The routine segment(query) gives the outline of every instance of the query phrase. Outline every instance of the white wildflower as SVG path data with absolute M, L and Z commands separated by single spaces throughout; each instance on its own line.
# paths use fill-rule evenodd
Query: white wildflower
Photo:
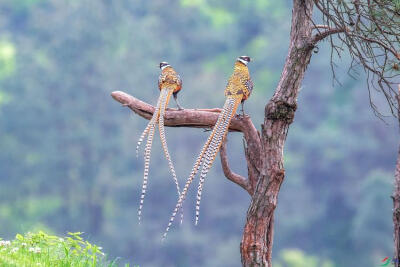
M 60 243 L 61 242 L 64 242 L 64 239 L 63 238 L 59 238 Z
M 0 240 L 0 246 L 7 246 L 11 245 L 11 242 L 9 240 L 3 241 L 5 240 Z
M 29 252 L 38 253 L 42 252 L 41 251 L 41 248 L 39 247 L 30 247 L 29 250 Z
M 26 247 L 27 245 L 27 243 L 22 243 L 21 245 L 22 247 Z
M 13 249 L 12 247 L 11 253 L 15 253 L 20 249 L 18 247 L 14 247 Z

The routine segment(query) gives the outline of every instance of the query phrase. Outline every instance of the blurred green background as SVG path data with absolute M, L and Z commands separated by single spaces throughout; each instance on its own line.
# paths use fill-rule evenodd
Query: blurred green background
M 258 129 L 263 120 L 264 107 L 278 82 L 287 51 L 290 27 L 291 1 L 255 0 L 251 1 L 161 0 L 144 1 L 134 0 L 0 0 L 0 237 L 12 238 L 16 233 L 42 229 L 63 235 L 68 231 L 83 231 L 87 239 L 104 247 L 110 258 L 121 257 L 120 262 L 132 262 L 141 266 L 240 266 L 239 245 L 250 197 L 240 188 L 223 177 L 218 158 L 206 180 L 199 227 L 193 227 L 195 185 L 186 201 L 184 225 L 173 227 L 166 242 L 162 244 L 160 239 L 176 201 L 176 192 L 157 136 L 153 147 L 148 192 L 144 206 L 143 223 L 138 226 L 137 213 L 143 173 L 143 157 L 135 158 L 136 142 L 147 122 L 121 106 L 109 96 L 113 90 L 122 90 L 150 103 L 155 103 L 159 93 L 157 83 L 160 61 L 170 62 L 183 78 L 184 88 L 180 94 L 181 104 L 189 108 L 221 107 L 224 101 L 223 91 L 236 57 L 245 54 L 255 59 L 249 66 L 256 87 L 245 107 Z M 346 75 L 349 59 L 346 55 L 336 61 L 340 85 L 332 82 L 329 42 L 319 44 L 319 52 L 314 54 L 301 90 L 296 118 L 290 129 L 285 150 L 286 179 L 283 184 L 276 213 L 275 238 L 273 254 L 275 266 L 286 267 L 379 266 L 381 259 L 392 254 L 392 206 L 390 197 L 398 142 L 397 122 L 389 117 L 381 120 L 374 116 L 369 104 L 365 78 L 361 73 L 354 79 Z M 167 128 L 167 137 L 170 150 L 179 178 L 183 182 L 208 134 L 199 129 Z M 238 173 L 246 174 L 241 134 L 231 133 L 228 137 L 231 164 Z M 385 102 L 373 94 L 377 106 L 385 113 Z

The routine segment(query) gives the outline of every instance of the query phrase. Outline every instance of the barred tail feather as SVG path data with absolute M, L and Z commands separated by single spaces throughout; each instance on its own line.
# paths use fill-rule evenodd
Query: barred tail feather
M 188 179 L 187 180 L 182 192 L 179 197 L 178 201 L 173 212 L 166 229 L 163 235 L 162 240 L 166 240 L 165 239 L 172 224 L 178 211 L 182 206 L 187 194 L 188 189 L 199 169 L 204 160 L 204 155 L 209 146 L 211 141 L 221 122 L 225 115 L 226 110 L 224 109 L 223 109 L 218 118 L 213 130 L 208 138 L 199 155 L 196 160 Z
M 169 168 L 175 183 L 177 189 L 178 197 L 179 199 L 180 193 L 180 189 L 173 163 L 170 156 L 169 152 L 165 135 L 164 122 L 164 117 L 166 106 L 166 105 L 172 94 L 173 90 L 167 89 L 163 89 L 164 93 L 161 94 L 166 94 L 165 98 L 161 103 L 160 113 L 159 120 L 159 127 L 160 137 L 165 156 L 168 162 Z M 183 211 L 181 208 L 181 225 L 183 221 Z
M 138 157 L 139 149 L 141 144 L 146 136 L 149 132 L 151 125 L 154 124 L 157 119 L 158 115 L 158 111 L 160 106 L 161 98 L 162 100 L 162 96 L 161 93 L 158 99 L 155 111 L 152 118 L 149 122 L 145 129 L 142 133 L 137 143 L 136 150 L 136 157 Z
M 139 208 L 138 211 L 138 219 L 140 225 L 141 219 L 141 214 L 144 201 L 144 198 L 146 193 L 148 177 L 150 160 L 152 142 L 154 134 L 155 126 L 153 125 L 155 124 L 151 125 L 145 149 L 144 158 L 145 163 L 144 164 L 144 175 L 142 189 L 141 195 Z
M 158 101 L 156 108 L 153 114 L 153 116 L 148 125 L 149 131 L 148 129 L 149 132 L 145 148 L 144 157 L 144 173 L 142 189 L 140 200 L 140 202 L 138 212 L 138 219 L 140 225 L 142 209 L 146 192 L 147 187 L 147 183 L 149 171 L 150 162 L 151 148 L 155 129 L 155 125 L 157 122 L 159 114 L 160 106 L 160 105 L 163 101 L 164 96 L 165 95 L 161 94 Z
M 164 116 L 166 107 L 166 103 L 167 99 L 171 96 L 172 92 L 171 90 L 168 90 L 166 98 L 161 104 L 159 120 L 159 125 L 160 137 L 165 156 L 168 162 L 169 168 L 172 175 L 177 188 L 178 196 L 180 195 L 180 189 L 177 178 L 173 163 L 170 156 L 168 148 L 165 134 L 164 121 Z M 167 90 L 165 89 L 164 89 L 162 90 Z
M 240 102 L 240 99 L 232 98 L 228 98 L 225 103 L 224 108 L 226 111 L 226 113 L 223 120 L 219 126 L 215 135 L 214 135 L 209 147 L 208 148 L 205 155 L 205 160 L 201 171 L 200 178 L 197 195 L 196 206 L 195 225 L 199 224 L 198 223 L 200 210 L 200 205 L 203 187 L 205 178 L 213 163 L 224 139 L 228 131 L 229 126 L 231 119 L 234 115 Z
M 196 160 L 195 164 L 187 181 L 184 187 L 182 192 L 179 197 L 178 201 L 174 209 L 162 238 L 162 242 L 166 237 L 168 232 L 172 224 L 179 209 L 181 209 L 183 205 L 183 203 L 186 197 L 188 189 L 199 169 L 203 161 L 203 155 L 205 150 L 208 146 L 211 140 L 210 136 L 205 145 L 203 149 Z
M 149 122 L 145 129 L 142 133 L 137 143 L 136 150 L 136 157 L 138 158 L 139 149 L 141 144 L 148 133 L 150 129 L 150 127 L 152 123 L 150 122 Z

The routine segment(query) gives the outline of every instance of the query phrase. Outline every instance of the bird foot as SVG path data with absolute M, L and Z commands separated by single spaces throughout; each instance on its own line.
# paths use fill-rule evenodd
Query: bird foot
M 244 118 L 248 116 L 247 114 L 243 113 L 239 114 L 237 114 L 238 118 Z

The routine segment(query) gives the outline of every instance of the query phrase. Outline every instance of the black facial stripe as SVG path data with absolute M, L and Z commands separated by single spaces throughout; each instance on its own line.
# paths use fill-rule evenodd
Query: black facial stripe
M 240 56 L 239 58 L 247 62 L 250 62 L 251 60 L 251 58 L 247 56 Z
M 165 66 L 169 65 L 169 63 L 165 62 L 161 62 L 159 66 L 161 68 Z

